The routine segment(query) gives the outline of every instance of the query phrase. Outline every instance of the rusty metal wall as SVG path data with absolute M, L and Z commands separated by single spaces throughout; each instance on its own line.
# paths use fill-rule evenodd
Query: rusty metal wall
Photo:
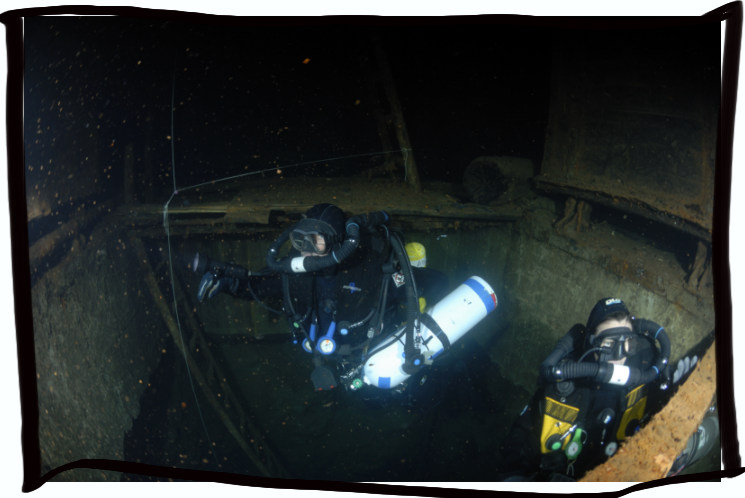
M 544 157 L 537 183 L 548 190 L 558 190 L 646 215 L 667 223 L 684 225 L 688 231 L 710 239 L 712 224 L 715 162 L 719 102 L 720 28 L 717 24 L 689 27 L 579 32 L 576 36 L 558 32 L 553 51 L 551 98 Z

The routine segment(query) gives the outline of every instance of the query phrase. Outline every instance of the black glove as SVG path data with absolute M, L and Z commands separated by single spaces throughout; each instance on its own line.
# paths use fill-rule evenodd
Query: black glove
M 211 298 L 220 292 L 227 291 L 232 294 L 235 294 L 239 285 L 239 281 L 237 278 L 225 277 L 218 278 L 214 273 L 208 271 L 203 275 L 198 288 L 197 296 L 199 301 L 202 302 L 205 296 Z

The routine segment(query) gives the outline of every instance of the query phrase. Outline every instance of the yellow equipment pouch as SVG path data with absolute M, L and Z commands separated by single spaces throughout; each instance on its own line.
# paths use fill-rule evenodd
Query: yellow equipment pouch
M 636 431 L 645 412 L 647 397 L 646 385 L 641 385 L 630 391 L 626 396 L 626 409 L 623 414 L 617 431 L 616 438 L 619 442 L 630 436 Z
M 545 399 L 545 405 L 541 435 L 541 452 L 545 454 L 557 450 L 564 449 L 571 439 L 569 431 L 575 424 L 579 414 L 580 410 L 579 408 L 557 401 L 547 396 Z

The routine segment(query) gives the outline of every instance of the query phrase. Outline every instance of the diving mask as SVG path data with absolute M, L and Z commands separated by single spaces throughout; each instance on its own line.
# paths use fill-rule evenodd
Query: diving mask
M 295 249 L 302 253 L 310 253 L 322 255 L 326 253 L 327 249 L 325 238 L 319 234 L 304 234 L 293 231 L 290 235 L 290 241 Z
M 592 341 L 599 352 L 599 361 L 603 362 L 618 361 L 623 359 L 633 352 L 635 342 L 632 330 L 627 327 L 615 327 L 603 331 L 592 338 Z
M 307 218 L 302 220 L 294 227 L 289 236 L 292 246 L 301 253 L 311 253 L 321 255 L 325 254 L 328 250 L 337 232 L 329 224 L 323 221 Z

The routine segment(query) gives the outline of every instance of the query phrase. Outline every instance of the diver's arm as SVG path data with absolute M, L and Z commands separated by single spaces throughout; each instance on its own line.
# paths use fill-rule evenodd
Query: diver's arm
M 573 326 L 558 342 L 554 349 L 544 360 L 540 367 L 541 374 L 545 380 L 552 382 L 560 380 L 557 370 L 559 363 L 568 355 L 574 351 L 575 345 L 580 339 L 585 327 L 578 323 Z
M 203 274 L 198 287 L 197 294 L 198 299 L 201 303 L 205 297 L 209 299 L 220 293 L 224 292 L 234 296 L 246 299 L 257 299 L 257 292 L 260 296 L 258 299 L 275 294 L 282 294 L 278 276 L 272 274 L 266 269 L 254 272 L 238 265 L 213 260 L 204 255 L 197 253 L 192 262 L 191 267 L 194 272 Z M 271 276 L 275 277 L 276 282 L 272 281 Z

